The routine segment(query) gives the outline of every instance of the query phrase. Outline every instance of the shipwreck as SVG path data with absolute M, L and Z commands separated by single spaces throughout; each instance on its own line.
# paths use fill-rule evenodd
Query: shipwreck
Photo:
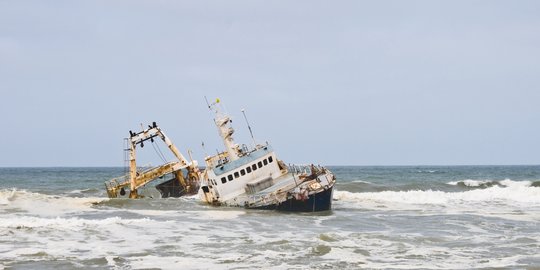
M 128 170 L 126 174 L 120 177 L 112 179 L 106 182 L 105 185 L 109 198 L 130 198 L 134 199 L 143 197 L 138 190 L 153 182 L 158 181 L 167 177 L 169 178 L 155 186 L 162 198 L 173 197 L 178 197 L 186 195 L 192 195 L 197 193 L 199 186 L 201 173 L 195 160 L 188 161 L 154 121 L 151 126 L 137 133 L 130 131 L 130 137 L 125 139 L 125 159 L 128 164 Z M 137 166 L 136 157 L 136 150 L 137 146 L 144 147 L 144 143 L 148 141 L 153 144 L 155 138 L 159 138 L 165 143 L 177 160 L 169 162 L 162 165 L 148 168 L 142 168 Z
M 245 117 L 253 142 L 253 147 L 249 148 L 246 144 L 238 145 L 233 138 L 234 133 L 231 117 L 224 113 L 218 98 L 214 103 L 208 104 L 208 108 L 215 114 L 214 121 L 225 148 L 223 152 L 205 158 L 205 170 L 199 170 L 197 162 L 192 159 L 188 162 L 171 141 L 155 123 L 139 133 L 130 132 L 128 140 L 129 164 L 129 172 L 124 176 L 106 182 L 107 193 L 110 198 L 126 197 L 131 198 L 140 198 L 138 190 L 151 182 L 163 179 L 165 175 L 171 175 L 169 179 L 155 186 L 163 198 L 198 194 L 201 202 L 216 206 L 242 207 L 256 209 L 269 209 L 287 211 L 314 212 L 330 210 L 332 206 L 333 191 L 336 178 L 330 170 L 322 166 L 316 165 L 291 165 L 279 160 L 275 152 L 270 144 L 256 144 L 249 124 Z M 176 157 L 176 161 L 166 163 L 160 166 L 144 169 L 137 169 L 135 150 L 138 145 L 143 146 L 145 141 L 152 140 L 156 137 L 161 138 Z

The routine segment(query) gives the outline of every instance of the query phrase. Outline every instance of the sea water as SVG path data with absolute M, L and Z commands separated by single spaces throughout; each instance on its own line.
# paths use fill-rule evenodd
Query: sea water
M 286 213 L 274 211 L 210 206 L 201 204 L 196 197 L 157 199 L 107 199 L 103 181 L 123 174 L 124 168 L 0 168 L 0 269 L 320 269 L 538 269 L 540 265 L 540 166 L 508 166 L 410 167 L 330 167 L 337 177 L 332 211 L 317 213 Z

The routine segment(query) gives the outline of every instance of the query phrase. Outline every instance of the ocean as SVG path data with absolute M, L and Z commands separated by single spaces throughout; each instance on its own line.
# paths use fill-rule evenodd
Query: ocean
M 124 168 L 0 168 L 0 269 L 540 269 L 540 166 L 429 166 L 355 167 L 335 166 L 329 168 L 336 174 L 337 180 L 332 211 L 317 213 L 287 213 L 265 210 L 249 210 L 241 208 L 215 207 L 201 204 L 196 197 L 157 199 L 107 199 L 103 181 L 123 174 Z

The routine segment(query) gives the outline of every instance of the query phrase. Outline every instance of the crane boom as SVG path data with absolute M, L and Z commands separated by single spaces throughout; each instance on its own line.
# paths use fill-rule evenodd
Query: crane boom
M 182 192 L 167 190 L 171 187 L 167 187 L 163 183 L 157 186 L 162 195 L 192 193 L 197 191 L 200 174 L 196 160 L 189 162 L 154 121 L 152 125 L 138 133 L 130 131 L 129 146 L 129 173 L 123 177 L 110 180 L 106 182 L 106 186 L 109 197 L 114 198 L 118 197 L 118 193 L 125 193 L 125 188 L 129 187 L 130 191 L 129 198 L 139 198 L 138 189 L 155 180 L 169 174 L 175 175 L 173 179 L 169 181 L 172 187 L 182 188 Z M 177 161 L 168 162 L 162 165 L 142 171 L 137 170 L 136 153 L 136 149 L 138 145 L 144 148 L 144 142 L 150 140 L 152 144 L 156 137 L 160 138 L 167 146 L 176 158 Z M 182 173 L 182 169 L 188 170 L 186 176 Z

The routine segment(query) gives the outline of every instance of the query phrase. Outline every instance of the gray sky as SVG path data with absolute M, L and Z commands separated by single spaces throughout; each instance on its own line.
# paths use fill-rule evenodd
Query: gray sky
M 0 139 L 0 166 L 123 166 L 122 138 L 142 124 L 157 121 L 181 150 L 191 149 L 202 164 L 204 153 L 200 145 L 203 140 L 209 153 L 223 149 L 203 97 L 221 98 L 233 118 L 238 142 L 249 143 L 249 135 L 239 109 L 246 109 L 257 139 L 272 143 L 278 156 L 287 162 L 335 165 L 498 164 L 540 164 L 540 1 L 159 1 L 84 1 L 0 0 L 0 117 L 2 128 Z M 144 158 L 154 159 L 152 147 L 144 147 Z

